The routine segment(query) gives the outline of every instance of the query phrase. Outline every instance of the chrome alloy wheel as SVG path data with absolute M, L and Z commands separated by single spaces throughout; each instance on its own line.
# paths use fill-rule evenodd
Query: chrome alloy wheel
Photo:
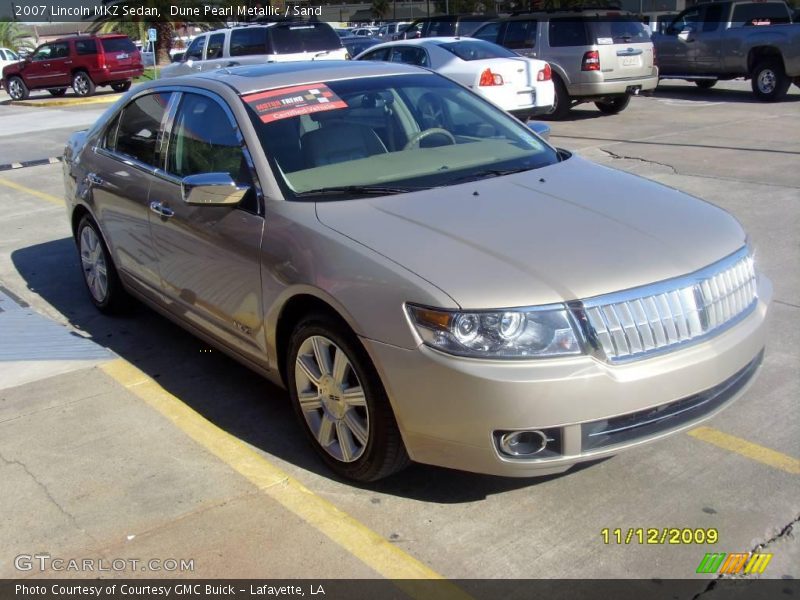
M 17 100 L 21 99 L 24 95 L 24 90 L 20 81 L 16 78 L 9 80 L 8 91 L 9 95 L 12 99 Z
M 777 84 L 777 78 L 773 70 L 765 67 L 758 75 L 757 84 L 760 92 L 764 94 L 770 94 L 774 92 Z
M 84 96 L 88 94 L 89 86 L 88 76 L 84 74 L 80 73 L 75 76 L 73 82 L 73 86 L 76 93 L 81 96 Z
M 108 292 L 108 285 L 107 266 L 102 245 L 94 229 L 90 226 L 85 226 L 82 231 L 80 237 L 80 255 L 85 281 L 94 299 L 99 303 L 105 302 Z
M 295 363 L 295 384 L 301 410 L 307 424 L 320 446 L 336 460 L 347 463 L 357 461 L 365 452 L 370 433 L 369 415 L 365 394 L 353 366 L 344 351 L 325 336 L 310 336 L 300 346 Z

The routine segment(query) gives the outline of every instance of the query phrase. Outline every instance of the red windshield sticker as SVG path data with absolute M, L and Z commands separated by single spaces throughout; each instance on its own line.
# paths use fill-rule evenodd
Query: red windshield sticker
M 305 85 L 279 89 L 243 96 L 244 100 L 253 108 L 264 123 L 269 123 L 278 120 L 291 117 L 319 112 L 346 108 L 347 104 L 324 84 L 308 84 Z

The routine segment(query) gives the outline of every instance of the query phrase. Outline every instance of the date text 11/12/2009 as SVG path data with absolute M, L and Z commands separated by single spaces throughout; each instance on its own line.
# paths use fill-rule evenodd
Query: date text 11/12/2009
M 604 544 L 668 544 L 672 545 L 705 544 L 716 544 L 719 540 L 719 534 L 717 528 L 641 528 L 616 529 L 603 528 L 600 533 Z

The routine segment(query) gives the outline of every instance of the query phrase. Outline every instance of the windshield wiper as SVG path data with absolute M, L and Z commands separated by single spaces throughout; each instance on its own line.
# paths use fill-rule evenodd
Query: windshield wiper
M 488 169 L 475 172 L 465 176 L 456 178 L 447 182 L 450 184 L 475 180 L 486 178 L 503 176 L 531 170 L 537 167 L 518 167 L 520 168 L 498 169 Z
M 364 185 L 351 185 L 347 186 L 334 186 L 310 190 L 298 193 L 295 195 L 300 198 L 316 196 L 351 194 L 386 195 L 405 193 L 417 190 L 414 189 L 399 187 Z

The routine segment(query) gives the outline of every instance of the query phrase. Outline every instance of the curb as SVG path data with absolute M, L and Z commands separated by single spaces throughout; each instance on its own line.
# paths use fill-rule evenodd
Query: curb
M 117 101 L 123 94 L 111 94 L 101 96 L 85 98 L 73 98 L 50 100 L 34 100 L 12 101 L 10 100 L 5 103 L 8 106 L 51 107 L 58 106 L 69 106 L 91 104 L 111 103 Z
M 54 164 L 62 162 L 62 157 L 49 157 L 51 158 L 40 159 L 4 164 L 0 165 L 0 172 L 5 171 L 18 169 L 49 164 Z

